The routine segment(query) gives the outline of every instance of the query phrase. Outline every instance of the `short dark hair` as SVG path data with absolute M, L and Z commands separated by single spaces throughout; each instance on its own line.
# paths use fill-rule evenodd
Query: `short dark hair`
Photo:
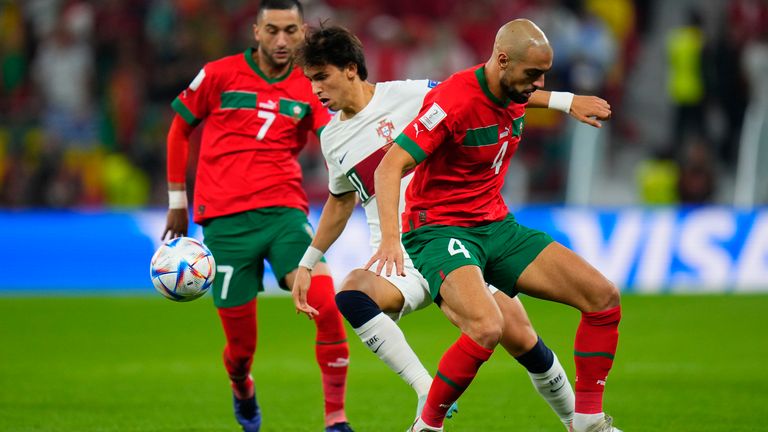
M 298 12 L 301 19 L 303 20 L 304 17 L 303 12 L 303 8 L 301 4 L 298 0 L 262 0 L 260 3 L 257 14 L 257 17 L 260 18 L 264 10 L 288 10 L 296 8 Z
M 342 69 L 353 63 L 357 66 L 357 73 L 361 80 L 366 80 L 368 75 L 361 41 L 346 28 L 339 26 L 322 27 L 322 24 L 320 28 L 312 29 L 305 35 L 305 42 L 299 49 L 297 55 L 297 63 L 303 67 L 308 67 L 332 65 Z

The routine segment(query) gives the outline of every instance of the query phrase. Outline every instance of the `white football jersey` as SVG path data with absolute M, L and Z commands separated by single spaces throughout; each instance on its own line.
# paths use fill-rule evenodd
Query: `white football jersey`
M 374 187 L 374 172 L 394 140 L 411 121 L 418 115 L 425 95 L 438 84 L 430 80 L 407 80 L 377 83 L 371 100 L 363 109 L 352 118 L 347 120 L 340 120 L 340 112 L 336 113 L 321 133 L 320 139 L 322 151 L 327 163 L 329 174 L 329 191 L 337 195 L 353 191 L 357 192 L 364 208 L 370 231 L 370 244 L 374 250 L 378 248 L 381 240 L 380 225 Z M 400 214 L 404 209 L 404 201 L 405 191 L 413 175 L 411 172 L 401 181 L 400 206 Z

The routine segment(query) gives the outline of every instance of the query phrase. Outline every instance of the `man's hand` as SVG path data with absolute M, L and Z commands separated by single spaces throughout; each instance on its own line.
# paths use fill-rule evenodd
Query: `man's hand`
M 165 230 L 161 236 L 161 240 L 170 239 L 178 237 L 186 236 L 188 231 L 188 209 L 169 209 L 167 215 L 167 222 Z
M 317 310 L 308 304 L 307 297 L 311 282 L 311 274 L 309 269 L 305 267 L 299 266 L 296 271 L 293 286 L 291 291 L 294 303 L 297 313 L 304 312 L 311 320 L 320 313 Z
M 381 275 L 384 268 L 386 276 L 391 276 L 393 264 L 397 275 L 405 276 L 404 267 L 404 260 L 402 248 L 399 241 L 382 241 L 378 249 L 365 266 L 367 270 L 375 263 L 379 261 L 374 273 Z
M 611 116 L 611 111 L 609 103 L 601 98 L 594 96 L 587 96 L 575 95 L 572 102 L 569 114 L 574 118 L 584 123 L 600 129 L 602 126 L 599 120 L 608 120 Z

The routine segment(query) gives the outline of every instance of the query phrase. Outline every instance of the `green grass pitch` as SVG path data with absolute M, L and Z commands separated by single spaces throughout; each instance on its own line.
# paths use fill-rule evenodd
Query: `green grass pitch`
M 223 338 L 210 298 L 179 305 L 158 297 L 4 297 L 0 300 L 0 431 L 155 431 L 238 431 L 231 412 L 230 394 L 220 359 Z M 768 295 L 713 295 L 709 296 L 624 296 L 619 349 L 605 399 L 606 410 L 617 419 L 617 425 L 628 432 L 667 431 L 767 431 L 765 414 L 768 403 L 768 374 L 764 365 L 768 356 Z M 296 316 L 289 298 L 264 297 L 259 304 L 260 335 L 253 371 L 264 416 L 263 431 L 322 431 L 321 388 L 313 351 L 313 326 L 304 316 Z M 458 417 L 446 422 L 446 431 L 563 431 L 556 418 L 533 390 L 523 369 L 500 348 L 460 400 Z M 347 399 L 349 419 L 357 431 L 404 431 L 412 418 L 416 400 L 410 389 L 369 352 L 350 330 L 351 361 Z M 572 342 L 579 315 L 569 307 L 528 298 L 523 299 L 536 328 L 558 355 L 573 380 Z M 429 370 L 433 371 L 442 352 L 459 335 L 434 307 L 403 319 L 403 329 Z

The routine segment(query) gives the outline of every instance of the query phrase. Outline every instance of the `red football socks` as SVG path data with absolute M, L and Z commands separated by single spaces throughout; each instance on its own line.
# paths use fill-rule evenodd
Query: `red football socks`
M 619 305 L 615 307 L 601 312 L 582 313 L 582 318 L 576 334 L 574 355 L 575 359 L 576 373 L 575 394 L 576 398 L 575 407 L 575 413 L 594 414 L 603 412 L 603 396 L 606 378 L 611 369 L 618 342 L 618 325 L 621 318 L 621 310 Z
M 474 378 L 481 365 L 489 359 L 493 351 L 479 345 L 467 335 L 462 333 L 458 340 L 449 348 L 440 360 L 437 373 L 431 385 L 427 400 L 421 416 L 424 422 L 433 427 L 442 427 L 446 413 L 452 404 L 456 401 L 469 385 Z
M 334 298 L 335 294 L 332 276 L 324 275 L 312 276 L 307 302 L 320 313 L 314 320 L 317 328 L 316 347 L 316 359 L 321 370 L 325 405 L 325 424 L 329 425 L 347 420 L 344 411 L 347 372 L 349 361 L 349 348 L 343 323 L 342 317 L 336 306 Z
M 224 364 L 232 384 L 233 391 L 238 399 L 246 399 L 253 395 L 253 382 L 249 375 L 257 340 L 257 329 L 256 324 L 257 306 L 256 297 L 247 303 L 239 306 L 227 308 L 217 308 L 227 341 L 223 355 Z

